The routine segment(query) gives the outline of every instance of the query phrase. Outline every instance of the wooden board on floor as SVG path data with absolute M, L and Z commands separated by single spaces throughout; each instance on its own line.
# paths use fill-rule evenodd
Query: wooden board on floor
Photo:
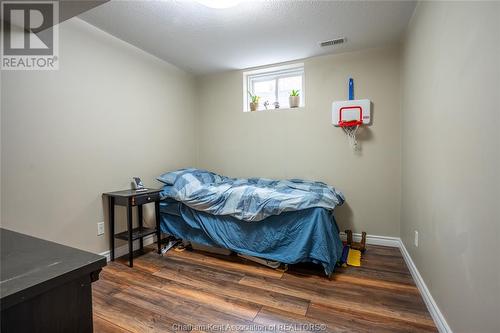
M 274 327 L 275 332 L 291 331 L 362 332 L 438 332 L 411 277 L 399 249 L 380 246 L 370 246 L 362 259 L 362 267 L 338 268 L 330 280 L 326 277 L 319 266 L 309 265 L 294 266 L 287 272 L 283 273 L 257 264 L 236 256 L 226 256 L 195 251 L 170 252 L 163 256 L 158 255 L 153 251 L 154 245 L 145 254 L 134 260 L 134 268 L 130 268 L 120 260 L 105 267 L 101 275 L 101 279 L 94 284 L 94 332 L 162 332 L 185 331 L 196 332 L 220 330 L 220 326 L 209 325 L 230 325 L 243 331 L 258 331 L 266 327 Z

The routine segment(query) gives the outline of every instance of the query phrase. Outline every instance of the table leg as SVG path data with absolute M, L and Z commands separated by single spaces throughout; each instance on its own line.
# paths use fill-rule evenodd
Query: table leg
M 138 205 L 137 207 L 138 213 L 138 225 L 141 230 L 142 230 L 143 226 L 143 207 L 142 205 Z M 140 245 L 140 250 L 142 254 L 143 252 L 143 239 L 141 236 L 139 239 Z
M 155 210 L 156 226 L 157 242 L 157 246 L 158 254 L 161 254 L 161 238 L 160 219 L 160 208 L 159 201 L 155 201 Z
M 108 196 L 108 212 L 110 243 L 110 260 L 114 262 L 114 243 L 115 239 L 114 234 L 114 209 L 115 211 L 114 202 L 114 198 L 110 196 Z
M 132 223 L 132 207 L 129 203 L 127 206 L 127 217 L 128 237 L 129 257 L 129 266 L 133 268 L 133 245 L 132 232 L 133 228 Z

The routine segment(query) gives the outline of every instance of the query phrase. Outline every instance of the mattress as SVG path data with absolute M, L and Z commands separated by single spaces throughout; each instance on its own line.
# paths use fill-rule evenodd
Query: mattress
M 213 215 L 209 213 L 198 211 L 172 199 L 165 199 L 160 204 L 160 223 L 162 232 L 186 240 L 209 246 L 225 248 L 241 254 L 277 261 L 288 264 L 295 264 L 301 262 L 311 262 L 323 265 L 326 274 L 330 275 L 333 271 L 342 254 L 342 245 L 337 224 L 331 211 L 323 208 L 312 208 L 284 213 L 268 217 L 261 221 L 255 222 L 243 221 L 230 216 Z

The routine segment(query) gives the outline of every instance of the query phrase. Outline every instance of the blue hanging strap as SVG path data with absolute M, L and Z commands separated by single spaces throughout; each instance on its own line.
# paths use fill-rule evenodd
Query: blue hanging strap
M 354 100 L 354 86 L 353 79 L 351 78 L 349 78 L 349 100 Z

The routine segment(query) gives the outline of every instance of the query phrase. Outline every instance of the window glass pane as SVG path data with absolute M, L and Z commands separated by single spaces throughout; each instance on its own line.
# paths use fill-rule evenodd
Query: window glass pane
M 304 93 L 302 90 L 303 85 L 304 69 L 303 64 L 290 65 L 271 67 L 243 73 L 245 81 L 244 85 L 252 94 L 260 97 L 259 102 L 259 110 L 265 109 L 264 105 L 267 101 L 268 109 L 274 109 L 274 103 L 279 102 L 281 108 L 289 108 L 289 97 L 292 90 L 298 90 L 300 97 L 300 106 L 304 106 Z M 250 99 L 248 95 L 243 99 L 247 102 L 244 110 L 249 111 L 249 105 Z
M 299 95 L 302 95 L 302 75 L 294 76 L 280 78 L 278 81 L 278 95 L 280 106 L 280 108 L 289 108 L 289 97 L 292 90 L 299 90 Z
M 258 81 L 253 81 L 253 90 L 252 94 L 255 95 L 260 96 L 259 109 L 265 109 L 264 105 L 265 101 L 269 101 L 269 108 L 274 108 L 272 106 L 276 99 L 275 94 L 276 85 L 276 81 L 274 80 Z

